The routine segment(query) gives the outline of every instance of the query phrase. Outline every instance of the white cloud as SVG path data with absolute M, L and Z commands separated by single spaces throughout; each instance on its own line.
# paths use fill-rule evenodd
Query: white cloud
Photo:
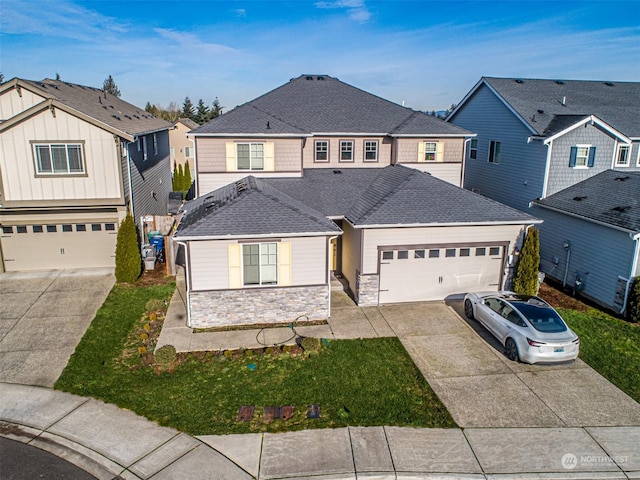
M 238 8 L 240 9 L 236 9 L 232 10 L 232 11 L 236 17 L 240 17 L 243 18 L 247 16 L 247 14 L 246 9 L 242 8 Z
M 336 0 L 334 1 L 319 1 L 314 4 L 317 8 L 324 9 L 346 9 L 350 19 L 358 23 L 365 23 L 371 18 L 371 14 L 365 4 L 364 0 Z

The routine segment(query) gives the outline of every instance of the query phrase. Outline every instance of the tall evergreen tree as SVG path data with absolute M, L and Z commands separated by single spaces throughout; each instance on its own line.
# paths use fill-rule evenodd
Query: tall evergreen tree
M 142 265 L 141 254 L 135 225 L 132 215 L 129 213 L 121 223 L 117 234 L 115 268 L 115 273 L 117 282 L 131 283 L 135 282 L 140 275 Z
M 184 101 L 181 113 L 181 117 L 184 118 L 188 118 L 195 121 L 195 108 L 188 96 L 186 96 Z
M 114 80 L 112 76 L 110 74 L 107 79 L 104 80 L 103 85 L 103 91 L 104 91 L 111 94 L 117 96 L 115 97 L 120 97 L 121 93 Z
M 55 80 L 58 81 L 62 80 L 61 79 L 60 75 L 57 71 L 55 75 Z
M 208 106 L 207 106 L 202 99 L 199 99 L 197 106 L 195 117 L 195 122 L 199 124 L 203 124 L 209 120 L 210 111 Z
M 209 116 L 208 120 L 215 118 L 221 115 L 224 107 L 222 106 L 221 105 L 217 97 L 216 97 L 213 102 L 211 108 L 209 112 Z
M 172 181 L 172 191 L 176 192 L 180 190 L 180 186 L 178 174 L 178 166 L 177 161 L 174 165 Z
M 177 173 L 177 179 L 178 177 L 177 183 L 178 191 L 183 191 L 184 181 L 184 173 L 182 164 L 178 164 Z
M 513 289 L 516 293 L 528 295 L 537 295 L 539 286 L 538 279 L 540 260 L 540 251 L 539 230 L 531 227 L 528 231 L 519 257 L 513 282 Z

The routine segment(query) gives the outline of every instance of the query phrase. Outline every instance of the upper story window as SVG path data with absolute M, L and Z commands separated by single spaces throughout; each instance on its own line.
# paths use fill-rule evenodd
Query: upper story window
M 79 143 L 46 144 L 42 143 L 34 143 L 34 151 L 37 174 L 42 175 L 55 174 L 53 175 L 78 174 L 84 174 L 85 172 L 83 153 L 83 145 Z
M 370 141 L 368 140 L 364 142 L 364 162 L 378 162 L 378 141 L 374 140 Z
M 477 159 L 478 141 L 478 139 L 474 138 L 475 139 L 471 139 L 470 143 L 469 156 L 470 159 Z
M 185 157 L 188 158 L 194 158 L 195 155 L 194 154 L 195 149 L 192 147 L 184 147 Z
M 264 170 L 264 144 L 260 143 L 236 143 L 237 159 L 237 170 Z
M 329 142 L 325 140 L 316 140 L 315 143 L 315 147 L 314 162 L 327 162 L 329 159 L 328 152 L 329 146 Z
M 630 145 L 619 145 L 617 153 L 616 158 L 615 166 L 629 166 L 630 160 Z
M 278 265 L 277 243 L 261 243 L 257 244 L 245 244 L 242 246 L 243 285 L 276 285 L 278 281 L 277 275 Z
M 500 163 L 501 147 L 501 142 L 496 141 L 492 141 L 490 142 L 488 162 L 491 163 L 498 164 Z
M 352 162 L 354 159 L 354 142 L 350 140 L 340 141 L 340 162 Z
M 425 142 L 424 147 L 424 161 L 430 162 L 434 162 L 437 161 L 437 142 Z
M 143 160 L 147 160 L 148 158 L 147 143 L 147 139 L 146 137 L 143 137 L 139 138 L 139 143 L 141 140 L 141 145 L 143 157 Z M 139 149 L 140 151 L 140 146 Z
M 152 139 L 153 139 L 153 154 L 156 155 L 158 154 L 158 149 L 157 136 L 154 132 Z
M 173 159 L 175 159 L 175 147 L 170 147 L 170 157 Z
M 592 146 L 588 145 L 578 145 L 571 147 L 570 155 L 569 167 L 576 168 L 582 168 L 593 167 L 595 162 L 595 154 L 596 148 Z

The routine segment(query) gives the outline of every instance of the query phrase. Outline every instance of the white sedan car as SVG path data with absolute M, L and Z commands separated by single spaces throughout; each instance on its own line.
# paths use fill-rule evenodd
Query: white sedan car
M 476 319 L 486 327 L 505 347 L 505 354 L 510 360 L 528 363 L 539 363 L 562 362 L 574 360 L 578 357 L 580 339 L 566 324 L 557 312 L 543 300 L 536 296 L 519 295 L 512 292 L 503 291 L 487 293 L 470 293 L 465 296 L 464 305 L 465 315 L 471 319 Z

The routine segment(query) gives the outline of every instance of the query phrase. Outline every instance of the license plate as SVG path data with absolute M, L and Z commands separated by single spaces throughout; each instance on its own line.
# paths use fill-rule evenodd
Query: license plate
M 564 347 L 555 347 L 554 349 L 554 353 L 563 353 L 565 351 Z

